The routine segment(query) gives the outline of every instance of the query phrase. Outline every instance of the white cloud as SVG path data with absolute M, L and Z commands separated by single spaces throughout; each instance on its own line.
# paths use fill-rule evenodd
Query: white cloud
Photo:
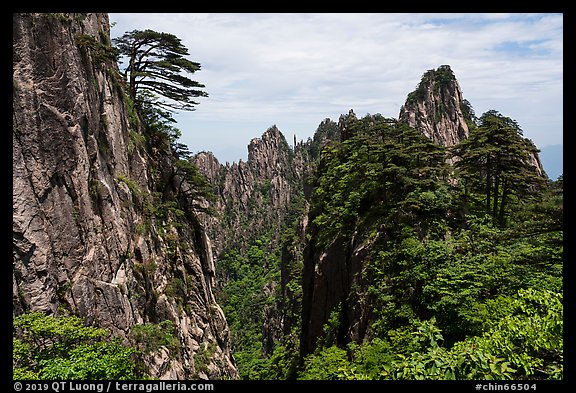
M 196 111 L 178 116 L 183 142 L 190 144 L 191 150 L 217 150 L 214 146 L 236 143 L 244 158 L 249 139 L 260 136 L 271 124 L 277 124 L 289 140 L 294 132 L 303 139 L 311 136 L 320 122 L 327 117 L 337 121 L 338 116 L 352 107 L 357 114 L 379 113 L 395 118 L 408 93 L 415 89 L 424 71 L 449 63 L 460 83 L 465 98 L 469 99 L 478 116 L 488 109 L 495 109 L 517 121 L 524 130 L 524 135 L 540 146 L 562 143 L 563 37 L 563 16 L 534 14 L 429 14 L 327 13 L 323 14 L 111 14 L 110 19 L 118 23 L 112 30 L 113 37 L 134 29 L 149 29 L 174 33 L 190 49 L 190 58 L 201 63 L 203 68 L 193 77 L 206 86 L 209 97 L 201 99 Z M 211 129 L 210 135 L 196 136 L 201 129 Z M 223 160 L 236 160 L 241 157 L 223 157 Z M 191 144 L 205 143 L 206 147 Z

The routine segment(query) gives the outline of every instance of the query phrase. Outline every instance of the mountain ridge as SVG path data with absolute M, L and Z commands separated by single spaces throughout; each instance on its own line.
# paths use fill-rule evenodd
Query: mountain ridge
M 295 324 L 301 324 L 301 356 L 314 351 L 316 341 L 323 333 L 332 311 L 342 299 L 348 299 L 352 294 L 352 288 L 363 287 L 363 280 L 354 276 L 364 269 L 363 262 L 377 237 L 369 241 L 360 235 L 347 245 L 335 242 L 325 247 L 311 248 L 307 239 L 315 233 L 310 231 L 310 223 L 315 220 L 309 209 L 314 188 L 305 179 L 313 179 L 323 148 L 332 144 L 344 144 L 358 132 L 359 124 L 370 124 L 385 120 L 381 115 L 369 115 L 359 118 L 352 109 L 346 114 L 342 114 L 337 123 L 330 119 L 322 120 L 313 136 L 306 141 L 295 142 L 293 148 L 287 145 L 285 137 L 276 126 L 272 126 L 259 138 L 254 138 L 250 143 L 248 160 L 222 166 L 211 153 L 198 153 L 195 158 L 197 165 L 213 182 L 226 172 L 226 182 L 220 181 L 218 189 L 249 191 L 244 194 L 240 191 L 220 193 L 219 198 L 225 201 L 222 206 L 242 200 L 243 212 L 234 219 L 240 223 L 245 214 L 245 228 L 256 229 L 253 233 L 262 233 L 268 225 L 276 235 L 283 227 L 275 218 L 286 216 L 288 204 L 270 204 L 265 194 L 276 187 L 261 189 L 262 181 L 270 181 L 275 174 L 284 179 L 278 183 L 291 183 L 290 193 L 302 186 L 305 196 L 304 203 L 300 205 L 300 218 L 293 222 L 288 232 L 294 241 L 282 243 L 280 282 L 273 281 L 261 290 L 270 294 L 270 288 L 277 288 L 275 306 L 266 309 L 262 321 L 262 349 L 270 355 L 271 341 L 283 342 Z M 435 144 L 450 149 L 468 137 L 477 125 L 471 104 L 463 98 L 457 79 L 447 64 L 426 72 L 416 90 L 408 95 L 397 119 L 386 119 L 391 124 L 404 125 L 414 129 Z M 358 304 L 341 309 L 340 340 L 360 342 L 364 339 L 370 321 L 370 312 Z M 250 231 L 243 230 L 237 225 L 223 238 L 234 238 L 233 233 L 246 241 L 244 248 L 240 247 L 240 254 L 246 252 L 248 244 L 259 236 L 251 238 Z M 258 200 L 261 208 L 258 214 L 246 208 L 248 202 L 243 200 L 247 195 Z M 541 171 L 541 165 L 537 152 L 532 157 L 532 164 L 537 172 Z M 235 246 L 229 241 L 226 246 L 218 248 L 214 254 L 219 256 Z M 298 295 L 290 290 L 296 282 L 303 285 L 303 295 Z M 217 233 L 223 227 L 212 224 L 214 238 L 223 237 Z M 295 268 L 303 263 L 304 269 L 302 275 L 294 274 Z M 278 247 L 276 240 L 266 246 L 271 251 Z M 230 216 L 221 208 L 222 217 Z M 302 314 L 302 322 L 293 316 Z M 292 165 L 292 171 L 287 171 L 286 165 Z M 450 166 L 454 160 L 446 159 Z

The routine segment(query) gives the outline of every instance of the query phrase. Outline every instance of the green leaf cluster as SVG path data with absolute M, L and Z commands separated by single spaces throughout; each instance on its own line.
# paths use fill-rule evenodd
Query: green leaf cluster
M 116 61 L 118 57 L 117 50 L 111 46 L 109 42 L 103 43 L 99 41 L 92 35 L 79 34 L 75 37 L 77 45 L 81 48 L 85 48 L 91 53 L 93 57 L 93 61 L 97 64 L 101 64 L 110 61 Z
M 336 346 L 325 347 L 305 359 L 305 366 L 299 375 L 299 379 L 390 379 L 394 380 L 415 379 L 461 379 L 496 380 L 535 378 L 561 379 L 563 374 L 562 357 L 563 312 L 561 295 L 550 291 L 529 289 L 518 291 L 516 297 L 503 297 L 498 299 L 499 304 L 505 303 L 507 307 L 498 311 L 500 318 L 488 324 L 482 334 L 456 342 L 450 347 L 445 346 L 444 338 L 434 318 L 424 321 L 415 321 L 411 332 L 404 329 L 389 332 L 388 338 L 376 338 L 362 345 L 352 344 L 343 349 Z
M 316 178 L 312 200 L 311 215 L 318 234 L 316 241 L 317 246 L 325 246 L 339 238 L 349 239 L 357 230 L 378 229 L 381 224 L 393 231 L 400 230 L 400 222 L 417 221 L 422 216 L 442 215 L 449 201 L 449 197 L 440 180 L 448 177 L 444 150 L 415 130 L 396 121 L 378 115 L 368 116 L 359 120 L 349 120 L 350 139 L 325 147 L 316 171 Z
M 174 356 L 180 352 L 180 344 L 175 331 L 175 327 L 172 321 L 166 320 L 156 324 L 155 323 L 139 324 L 133 326 L 130 334 L 132 339 L 140 349 L 140 352 L 145 353 L 154 353 L 159 351 L 161 347 L 166 347 Z
M 114 379 L 119 380 L 134 379 L 136 375 L 136 367 L 132 357 L 136 349 L 121 344 L 119 340 L 110 338 L 107 330 L 85 325 L 81 318 L 74 316 L 64 316 L 56 317 L 46 315 L 40 312 L 24 313 L 14 318 L 13 323 L 13 379 L 81 380 Z
M 534 170 L 530 157 L 537 150 L 530 141 L 522 137 L 522 131 L 517 122 L 491 109 L 481 116 L 479 126 L 470 132 L 469 138 L 464 140 L 452 149 L 451 156 L 457 159 L 455 166 L 464 191 L 470 197 L 469 201 L 474 208 L 474 203 L 481 203 L 485 206 L 485 210 L 503 225 L 508 217 L 511 204 L 517 204 L 538 194 L 545 185 L 545 179 Z

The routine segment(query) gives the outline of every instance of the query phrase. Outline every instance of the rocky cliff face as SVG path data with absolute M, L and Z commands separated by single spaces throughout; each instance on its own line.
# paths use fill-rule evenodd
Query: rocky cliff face
M 302 324 L 300 348 L 303 356 L 313 352 L 316 347 L 318 338 L 322 337 L 325 325 L 330 318 L 332 313 L 336 312 L 340 322 L 337 338 L 338 342 L 362 341 L 366 332 L 370 311 L 366 306 L 353 287 L 359 288 L 362 284 L 360 274 L 363 265 L 363 261 L 371 245 L 362 239 L 347 245 L 343 244 L 344 239 L 338 238 L 327 248 L 317 248 L 310 242 L 304 250 L 304 267 L 302 275 L 303 294 L 302 309 Z
M 145 137 L 141 128 L 130 121 L 119 72 L 110 51 L 108 16 L 104 14 L 13 14 L 13 311 L 15 315 L 30 310 L 52 314 L 75 313 L 129 341 L 131 328 L 136 324 L 173 321 L 180 350 L 171 352 L 166 346 L 151 354 L 146 362 L 152 376 L 167 379 L 236 377 L 236 371 L 230 351 L 228 327 L 225 318 L 212 293 L 213 263 L 209 238 L 186 201 L 176 201 L 183 216 L 178 218 L 169 210 L 152 209 L 154 192 L 172 187 L 173 159 L 169 152 L 149 155 L 139 142 Z
M 259 318 L 262 350 L 267 356 L 271 355 L 274 348 L 293 327 L 299 324 L 300 303 L 299 296 L 290 290 L 289 281 L 296 280 L 299 284 L 301 264 L 301 246 L 304 242 L 304 230 L 293 233 L 294 242 L 286 240 L 286 229 L 300 219 L 301 210 L 305 208 L 303 184 L 308 173 L 306 164 L 311 153 L 307 142 L 296 144 L 294 151 L 289 147 L 283 135 L 277 127 L 273 125 L 259 138 L 252 139 L 248 147 L 248 161 L 223 165 L 210 153 L 200 153 L 195 156 L 195 162 L 202 173 L 206 175 L 217 193 L 216 212 L 214 216 L 203 215 L 202 219 L 214 241 L 214 255 L 219 257 L 232 250 L 246 256 L 250 246 L 264 238 L 269 240 L 264 246 L 267 252 L 280 256 L 280 272 L 275 264 L 270 265 L 263 261 L 262 272 L 275 271 L 280 274 L 279 280 L 272 279 L 265 284 L 259 293 L 249 293 L 245 296 L 277 299 L 265 305 Z M 224 286 L 230 281 L 225 271 L 218 275 L 220 285 Z M 316 147 L 320 147 L 325 140 L 317 140 Z
M 419 130 L 437 144 L 448 147 L 455 145 L 464 139 L 468 137 L 469 129 L 467 122 L 471 120 L 468 115 L 460 87 L 449 65 L 444 65 L 435 70 L 430 70 L 425 73 L 416 90 L 408 95 L 405 105 L 400 109 L 399 121 Z
M 214 187 L 217 194 L 217 200 L 215 207 L 217 213 L 214 217 L 204 216 L 204 222 L 213 241 L 215 256 L 233 246 L 244 247 L 250 239 L 267 231 L 279 232 L 294 196 L 299 190 L 303 167 L 302 160 L 297 158 L 288 145 L 284 136 L 277 127 L 273 125 L 261 137 L 252 139 L 248 147 L 248 161 L 223 165 L 210 153 L 204 152 L 196 154 L 194 162 Z

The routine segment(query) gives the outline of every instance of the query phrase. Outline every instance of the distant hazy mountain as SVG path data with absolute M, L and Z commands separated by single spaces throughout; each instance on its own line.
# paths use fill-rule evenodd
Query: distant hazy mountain
M 559 176 L 563 174 L 563 144 L 557 145 L 551 145 L 540 148 L 541 152 L 539 154 L 542 164 L 546 173 L 551 180 L 556 180 Z

